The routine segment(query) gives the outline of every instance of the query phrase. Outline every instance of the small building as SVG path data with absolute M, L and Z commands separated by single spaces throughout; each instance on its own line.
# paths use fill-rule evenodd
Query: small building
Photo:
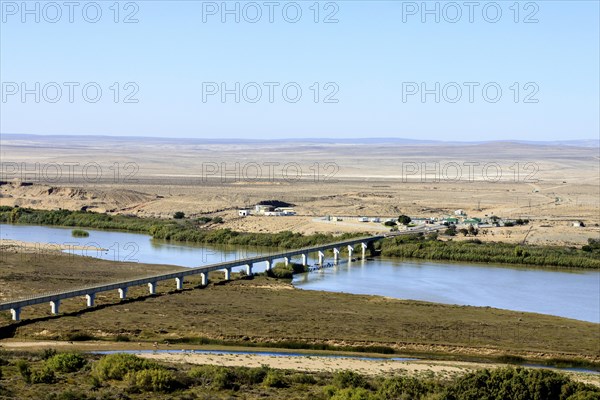
M 275 211 L 265 211 L 263 214 L 263 215 L 268 216 L 282 216 L 285 215 L 281 212 Z
M 464 210 L 460 209 L 456 210 L 455 210 L 454 214 L 457 216 L 461 216 L 465 215 L 465 214 Z
M 279 213 L 284 216 L 291 216 L 296 215 L 294 208 L 290 207 L 278 207 L 274 209 L 274 212 Z
M 238 209 L 238 216 L 242 217 L 246 217 L 246 216 L 250 215 L 250 210 L 248 209 Z
M 271 205 L 260 204 L 256 204 L 258 205 L 255 205 L 255 212 L 260 214 L 268 212 L 271 212 L 275 210 L 275 207 Z

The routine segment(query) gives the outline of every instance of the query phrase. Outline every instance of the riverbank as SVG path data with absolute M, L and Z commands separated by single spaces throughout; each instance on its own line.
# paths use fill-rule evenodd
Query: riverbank
M 225 244 L 249 246 L 275 247 L 287 249 L 317 245 L 365 235 L 365 233 L 348 233 L 336 236 L 331 234 L 320 234 L 304 235 L 287 231 L 277 233 L 249 232 L 238 232 L 227 229 L 220 229 L 218 223 L 206 223 L 199 220 L 188 220 L 146 219 L 132 216 L 112 215 L 80 211 L 57 210 L 53 211 L 6 207 L 0 207 L 0 223 L 12 223 L 106 229 L 116 229 L 149 234 L 155 239 L 204 244 Z M 383 239 L 371 250 L 373 254 L 378 250 L 384 255 L 392 257 L 472 262 L 482 262 L 529 265 L 544 267 L 579 268 L 600 269 L 600 242 L 594 238 L 583 248 L 533 245 L 522 245 L 510 243 L 483 242 L 475 238 L 469 241 L 453 241 L 451 237 L 446 237 L 442 241 L 436 233 L 425 236 L 416 234 Z
M 144 287 L 131 288 L 129 300 L 119 302 L 117 293 L 98 294 L 95 308 L 85 309 L 83 299 L 67 299 L 61 304 L 62 316 L 51 316 L 48 305 L 39 305 L 26 308 L 22 316 L 25 320 L 20 323 L 11 322 L 8 312 L 0 314 L 0 338 L 38 340 L 93 340 L 170 343 L 174 345 L 195 344 L 214 344 L 230 346 L 340 350 L 421 355 L 436 354 L 458 358 L 477 357 L 491 359 L 509 356 L 524 359 L 557 362 L 564 359 L 598 363 L 600 358 L 597 342 L 597 324 L 544 315 L 487 308 L 447 305 L 370 296 L 298 290 L 287 282 L 264 276 L 223 282 L 221 273 L 212 273 L 209 287 L 199 289 L 200 281 L 186 279 L 185 290 L 176 293 L 168 284 L 158 285 L 158 294 L 150 297 Z M 0 288 L 11 288 L 12 298 L 41 289 L 54 290 L 113 280 L 120 275 L 172 269 L 176 267 L 112 262 L 61 254 L 35 259 L 19 254 L 3 254 L 0 271 Z

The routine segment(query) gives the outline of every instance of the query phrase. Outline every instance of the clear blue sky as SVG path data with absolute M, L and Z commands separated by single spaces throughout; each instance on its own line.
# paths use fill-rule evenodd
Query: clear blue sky
M 283 0 L 274 11 L 274 23 L 269 23 L 268 7 L 258 0 L 263 16 L 256 24 L 245 21 L 242 9 L 239 24 L 229 15 L 223 24 L 220 15 L 202 14 L 223 2 L 179 1 L 138 1 L 127 9 L 122 1 L 119 19 L 134 11 L 139 23 L 114 23 L 113 1 L 99 1 L 103 15 L 96 24 L 83 20 L 82 5 L 74 10 L 74 20 L 71 24 L 66 6 L 57 24 L 46 21 L 55 17 L 55 9 L 41 10 L 47 2 L 40 2 L 40 23 L 34 22 L 34 15 L 25 15 L 26 23 L 22 22 L 21 2 L 2 2 L 0 73 L 3 84 L 0 131 L 4 133 L 80 134 L 213 138 L 368 137 L 400 137 L 421 139 L 464 140 L 504 139 L 553 140 L 576 138 L 599 138 L 599 1 L 538 1 L 524 9 L 527 2 L 519 2 L 519 23 L 515 23 L 514 1 L 498 1 L 502 14 L 497 24 L 485 21 L 482 8 L 490 2 L 479 2 L 470 24 L 468 7 L 461 6 L 462 18 L 455 24 L 445 20 L 454 18 L 456 9 L 442 9 L 447 2 L 440 2 L 440 23 L 436 23 L 432 14 L 422 23 L 420 9 L 412 16 L 412 4 L 420 8 L 423 2 L 381 1 L 338 1 L 324 9 L 327 2 L 320 2 L 320 21 L 335 10 L 338 23 L 314 23 L 313 1 L 298 1 L 303 14 L 298 23 L 285 22 L 282 14 Z M 203 103 L 203 82 L 225 82 L 232 88 L 235 82 L 278 82 L 273 103 L 268 102 L 268 87 L 262 85 L 263 97 L 255 104 L 243 99 L 237 104 L 231 94 L 223 104 L 219 95 L 209 96 Z M 30 94 L 22 101 L 20 94 L 10 95 L 12 81 L 34 89 L 35 82 L 78 82 L 72 104 L 68 100 L 68 87 L 62 85 L 63 97 L 55 104 L 42 97 L 38 104 Z M 426 83 L 429 88 L 455 81 L 462 86 L 462 99 L 454 103 L 428 95 L 423 103 L 419 94 L 403 98 L 403 82 Z M 86 82 L 96 82 L 104 92 L 97 104 L 83 100 L 81 89 Z M 286 82 L 296 82 L 304 92 L 297 103 L 286 102 L 280 91 Z M 487 102 L 481 94 L 483 84 L 494 81 L 503 91 L 497 103 Z M 122 88 L 129 81 L 138 85 L 137 104 L 123 103 L 123 96 L 133 90 Z M 338 85 L 337 103 L 323 103 L 324 96 Z M 319 102 L 315 104 L 310 86 L 317 81 L 321 85 Z M 111 86 L 115 81 L 121 84 L 119 103 L 114 103 Z M 473 103 L 463 82 L 476 82 Z M 514 103 L 514 82 L 520 83 L 519 102 Z M 524 103 L 526 95 L 539 89 L 533 97 L 538 103 Z M 486 17 L 493 20 L 496 9 L 488 7 Z M 533 12 L 537 23 L 522 22 Z M 253 18 L 256 11 L 248 7 L 246 17 Z M 287 16 L 293 19 L 295 11 L 290 5 Z M 88 8 L 88 18 L 94 19 L 94 8 Z M 456 92 L 450 87 L 446 97 L 453 98 Z M 325 82 L 336 83 L 324 91 Z M 47 97 L 54 97 L 51 86 Z M 239 2 L 241 9 L 249 2 Z

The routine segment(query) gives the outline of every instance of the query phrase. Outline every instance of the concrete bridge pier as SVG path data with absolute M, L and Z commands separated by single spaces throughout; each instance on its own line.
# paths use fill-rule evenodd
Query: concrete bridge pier
M 94 307 L 95 299 L 96 294 L 95 293 L 85 294 L 86 299 L 86 303 L 87 307 Z
M 351 245 L 349 245 L 347 246 L 349 258 L 350 262 L 352 260 L 352 256 L 354 251 L 354 247 Z
M 148 284 L 149 294 L 152 295 L 156 294 L 156 292 L 157 282 L 149 282 Z
M 334 258 L 334 264 L 338 264 L 339 263 L 339 259 L 340 249 L 338 248 L 333 248 Z
M 225 276 L 225 280 L 231 280 L 231 268 L 226 268 L 225 270 L 224 268 Z
M 305 254 L 300 255 L 302 256 L 302 264 L 303 266 L 307 266 L 307 260 L 308 256 L 309 255 Z
M 252 276 L 253 274 L 252 268 L 252 264 L 247 264 L 246 267 L 246 275 L 248 276 Z M 271 262 L 267 261 L 268 264 L 267 264 L 269 267 L 270 263 Z
M 289 265 L 289 261 L 290 261 L 289 257 L 284 257 L 284 263 L 286 267 Z
M 54 315 L 59 314 L 60 302 L 60 300 L 53 300 L 55 301 L 50 301 L 51 311 L 52 314 Z
M 273 261 L 271 260 L 267 260 L 266 263 L 266 271 L 270 271 L 272 268 Z
M 208 283 L 208 273 L 202 273 L 200 274 L 201 278 L 201 284 L 202 286 L 206 286 Z
M 362 242 L 361 245 L 362 255 L 362 259 L 366 259 L 366 251 L 368 247 L 366 243 L 364 242 Z
M 323 252 L 324 251 L 318 251 L 318 264 L 322 266 L 324 261 L 324 256 L 325 256 Z
M 182 290 L 183 288 L 184 278 L 182 277 L 177 277 L 175 278 L 176 284 L 176 290 Z
M 118 291 L 120 300 L 125 300 L 127 296 L 128 288 L 126 287 L 122 287 L 124 288 L 119 288 Z
M 12 320 L 15 321 L 20 321 L 21 308 L 13 308 L 9 311 L 11 311 Z

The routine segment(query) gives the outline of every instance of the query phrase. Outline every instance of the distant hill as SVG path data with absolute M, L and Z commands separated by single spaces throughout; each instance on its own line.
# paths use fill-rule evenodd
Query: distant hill
M 76 140 L 79 144 L 110 142 L 138 142 L 143 141 L 150 144 L 188 144 L 192 145 L 201 144 L 265 144 L 269 143 L 278 144 L 296 143 L 313 144 L 344 144 L 348 145 L 373 144 L 377 145 L 384 144 L 408 145 L 412 146 L 419 145 L 433 145 L 456 146 L 491 144 L 506 144 L 510 143 L 541 146 L 567 146 L 593 148 L 600 147 L 600 140 L 591 139 L 544 141 L 512 140 L 468 141 L 455 141 L 425 140 L 387 137 L 361 138 L 296 138 L 274 139 L 245 139 L 180 138 L 170 138 L 135 136 L 72 135 L 44 135 L 1 133 L 0 140 L 36 142 L 40 143 L 66 141 L 72 142 Z

